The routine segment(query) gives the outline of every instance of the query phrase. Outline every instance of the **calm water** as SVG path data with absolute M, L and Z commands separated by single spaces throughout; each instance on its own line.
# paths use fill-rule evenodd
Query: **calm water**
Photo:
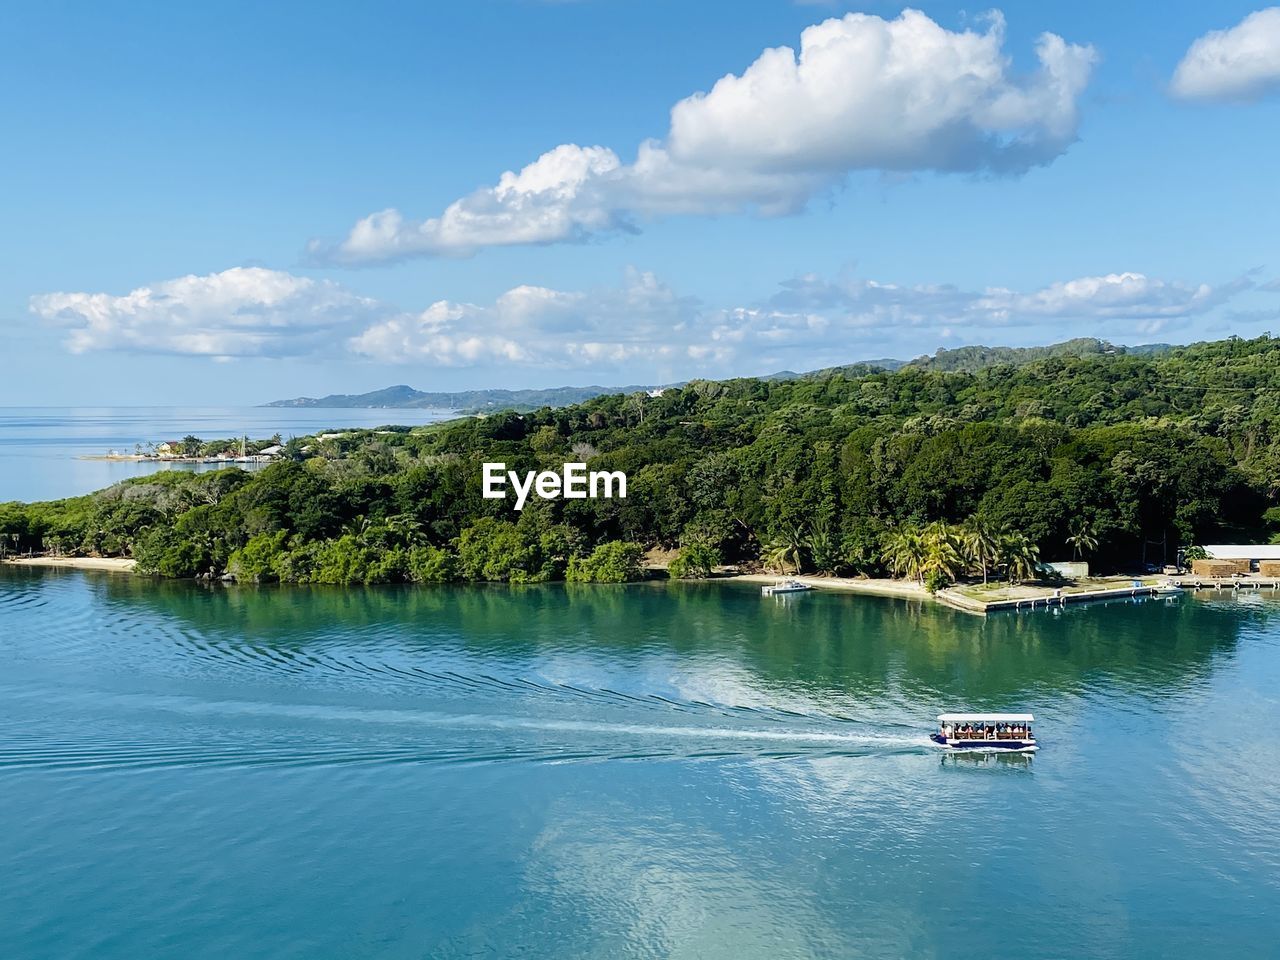
M 205 439 L 221 439 L 247 434 L 252 438 L 267 438 L 278 432 L 285 438 L 341 428 L 428 423 L 453 415 L 443 411 L 422 410 L 245 408 L 30 408 L 0 407 L 0 501 L 57 499 L 89 493 L 125 479 L 165 469 L 209 469 L 194 465 L 96 461 L 80 459 L 114 452 L 132 454 L 136 445 L 178 439 L 190 433 Z
M 1280 602 L 1259 598 L 1130 603 L 977 619 L 905 602 L 824 594 L 765 601 L 752 589 L 725 585 L 331 590 L 206 588 L 104 575 L 0 569 L 0 917 L 2 958 L 264 957 L 1117 958 L 1276 956 L 1280 932 Z M 945 759 L 927 745 L 928 718 L 946 708 L 1032 708 L 1044 748 L 1032 762 Z

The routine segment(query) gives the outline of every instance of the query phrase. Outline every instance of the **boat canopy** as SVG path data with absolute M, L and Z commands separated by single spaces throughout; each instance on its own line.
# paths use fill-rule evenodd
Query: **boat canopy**
M 971 723 L 1030 723 L 1035 721 L 1031 713 L 947 713 L 937 716 L 938 722 L 948 724 Z

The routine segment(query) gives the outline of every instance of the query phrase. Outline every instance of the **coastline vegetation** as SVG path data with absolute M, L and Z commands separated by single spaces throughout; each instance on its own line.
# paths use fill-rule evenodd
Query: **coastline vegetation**
M 958 578 L 1035 578 L 1041 560 L 1087 559 L 1098 570 L 1122 570 L 1172 560 L 1178 548 L 1216 539 L 1267 540 L 1280 530 L 1280 340 L 1264 337 L 1199 344 L 1152 354 L 1058 356 L 953 371 L 914 367 L 783 380 L 696 381 L 661 393 L 602 396 L 568 408 L 499 413 L 419 427 L 353 431 L 285 443 L 280 460 L 258 471 L 168 472 L 132 480 L 87 496 L 53 502 L 0 505 L 0 544 L 6 551 L 135 557 L 141 571 L 169 577 L 224 576 L 247 582 L 620 581 L 640 577 L 643 549 L 676 550 L 671 575 L 698 578 L 722 563 L 759 564 L 778 570 L 911 578 L 936 589 Z M 626 500 L 531 500 L 522 512 L 481 496 L 481 462 L 502 461 L 519 470 L 555 469 L 568 460 L 628 473 Z

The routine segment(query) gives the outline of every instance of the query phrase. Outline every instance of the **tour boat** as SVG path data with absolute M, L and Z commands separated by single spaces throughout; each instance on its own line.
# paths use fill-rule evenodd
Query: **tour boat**
M 808 591 L 815 589 L 811 586 L 795 579 L 786 579 L 774 584 L 766 585 L 762 587 L 762 595 L 767 596 Z
M 1035 719 L 1030 713 L 946 713 L 938 716 L 938 731 L 929 736 L 932 741 L 942 747 L 957 751 L 1005 751 L 1023 753 L 1035 752 L 1038 748 L 1031 726 Z

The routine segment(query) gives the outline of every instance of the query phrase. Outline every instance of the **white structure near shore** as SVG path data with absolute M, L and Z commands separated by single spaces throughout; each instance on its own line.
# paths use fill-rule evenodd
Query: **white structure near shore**
M 1255 565 L 1263 561 L 1280 561 L 1280 544 L 1237 544 L 1233 545 L 1206 545 L 1202 548 L 1210 559 L 1219 560 L 1245 560 Z

